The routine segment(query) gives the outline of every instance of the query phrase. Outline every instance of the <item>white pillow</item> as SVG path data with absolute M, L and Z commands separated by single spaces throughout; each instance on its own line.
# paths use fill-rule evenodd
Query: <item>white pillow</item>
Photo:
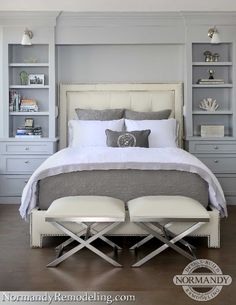
M 105 130 L 110 129 L 116 131 L 122 131 L 124 127 L 124 118 L 119 120 L 104 121 L 82 120 L 70 120 L 68 124 L 69 130 L 69 147 L 78 147 L 95 146 L 106 147 L 106 137 Z
M 125 123 L 127 131 L 139 130 L 143 130 L 150 129 L 151 131 L 150 135 L 149 136 L 149 147 L 151 148 L 168 147 L 177 147 L 177 122 L 175 119 L 171 118 L 172 119 L 162 120 L 131 120 L 125 119 Z

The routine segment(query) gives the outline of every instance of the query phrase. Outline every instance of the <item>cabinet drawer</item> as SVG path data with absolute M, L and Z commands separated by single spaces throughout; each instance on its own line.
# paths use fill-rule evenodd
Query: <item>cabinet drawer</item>
M 224 192 L 225 196 L 236 196 L 236 175 L 235 177 L 219 176 L 217 174 L 217 177 L 221 185 Z
M 223 142 L 225 143 L 219 142 L 213 142 L 209 143 L 199 142 L 190 142 L 189 147 L 189 151 L 193 153 L 235 153 L 236 151 L 236 143 L 231 143 Z
M 214 155 L 208 156 L 201 154 L 200 155 L 196 154 L 195 156 L 201 160 L 204 164 L 212 170 L 212 172 L 217 173 L 236 173 L 236 155 Z
M 54 143 L 50 142 L 18 142 L 20 143 L 14 142 L 2 142 L 1 144 L 0 142 L 1 148 L 0 150 L 2 154 L 52 154 L 54 151 Z
M 29 178 L 29 176 L 23 175 L 0 175 L 0 196 L 4 196 L 5 197 L 10 196 L 8 197 L 15 196 L 21 196 L 23 189 Z
M 2 173 L 31 173 L 37 169 L 40 165 L 48 156 L 43 156 L 39 157 L 35 156 L 24 156 L 26 157 L 18 156 L 4 156 L 0 159 L 2 159 L 2 163 L 1 168 Z

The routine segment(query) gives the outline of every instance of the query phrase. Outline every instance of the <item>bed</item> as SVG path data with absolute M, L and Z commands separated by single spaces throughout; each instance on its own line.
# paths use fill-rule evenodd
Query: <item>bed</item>
M 36 206 L 30 210 L 31 247 L 42 247 L 42 240 L 44 236 L 57 235 L 61 233 L 44 220 L 45 215 L 45 211 L 52 201 L 60 197 L 71 195 L 105 195 L 119 198 L 125 201 L 141 196 L 148 195 L 163 195 L 168 194 L 188 196 L 201 202 L 204 206 L 208 206 L 209 199 L 208 186 L 205 180 L 196 173 L 188 173 L 174 169 L 164 170 L 152 170 L 145 168 L 141 170 L 138 168 L 109 168 L 109 170 L 95 167 L 92 171 L 88 170 L 59 173 L 49 176 L 45 176 L 37 182 L 37 202 Z M 59 118 L 60 146 L 60 150 L 68 146 L 68 121 L 76 118 L 75 108 L 105 109 L 109 108 L 114 109 L 121 108 L 130 109 L 138 111 L 157 111 L 167 109 L 171 109 L 171 116 L 179 122 L 178 139 L 179 146 L 181 147 L 183 143 L 183 108 L 182 83 L 173 84 L 106 84 L 92 85 L 60 84 L 60 114 Z M 210 222 L 194 233 L 194 236 L 204 236 L 208 237 L 208 243 L 209 247 L 220 247 L 220 215 L 219 210 L 211 206 L 210 216 L 211 218 Z M 146 233 L 132 223 L 128 223 L 111 233 L 114 235 L 144 235 Z M 183 230 L 184 224 L 179 223 L 172 228 L 176 232 Z M 94 186 L 88 188 L 87 185 Z

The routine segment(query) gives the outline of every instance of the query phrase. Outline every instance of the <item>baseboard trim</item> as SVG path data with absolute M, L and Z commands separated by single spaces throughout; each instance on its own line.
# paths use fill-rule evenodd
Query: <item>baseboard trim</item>
M 0 204 L 20 204 L 21 202 L 21 197 L 0 197 Z

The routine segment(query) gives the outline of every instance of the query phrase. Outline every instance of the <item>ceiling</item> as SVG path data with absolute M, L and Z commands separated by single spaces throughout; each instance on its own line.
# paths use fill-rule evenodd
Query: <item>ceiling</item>
M 0 0 L 0 11 L 63 11 L 86 12 L 105 12 L 109 11 L 120 12 L 145 12 L 178 11 L 236 11 L 236 0 L 35 0 L 37 1 L 29 0 Z

